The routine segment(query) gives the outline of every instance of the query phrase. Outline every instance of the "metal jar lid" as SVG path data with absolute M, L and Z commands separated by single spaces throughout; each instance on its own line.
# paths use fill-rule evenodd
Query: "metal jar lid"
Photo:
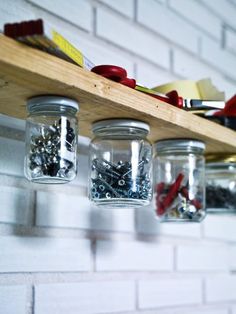
M 92 125 L 92 131 L 95 132 L 101 131 L 104 130 L 108 130 L 114 128 L 133 128 L 143 130 L 147 132 L 148 133 L 150 132 L 150 128 L 148 124 L 144 122 L 138 120 L 128 119 L 106 119 L 108 120 L 103 120 L 95 122 Z
M 38 96 L 28 99 L 27 104 L 27 108 L 30 113 L 40 107 L 41 108 L 44 106 L 61 106 L 73 108 L 77 111 L 79 110 L 79 105 L 77 101 L 76 100 L 61 96 Z
M 222 153 L 218 154 L 207 154 L 206 157 L 206 162 L 209 163 L 236 163 L 236 154 L 225 154 Z
M 154 145 L 155 148 L 157 152 L 164 151 L 172 150 L 177 151 L 186 151 L 186 152 L 190 151 L 195 150 L 203 152 L 205 149 L 205 143 L 202 141 L 194 139 L 184 138 L 179 139 L 175 138 L 177 139 L 169 139 L 157 141 Z

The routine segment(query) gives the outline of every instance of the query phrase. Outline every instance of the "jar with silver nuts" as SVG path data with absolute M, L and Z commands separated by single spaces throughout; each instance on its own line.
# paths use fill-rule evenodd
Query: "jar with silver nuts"
M 26 144 L 25 167 L 25 175 L 30 181 L 47 184 L 64 183 L 71 181 L 75 178 L 77 171 L 77 140 L 78 128 L 76 114 L 79 108 L 78 104 L 75 100 L 59 96 L 40 96 L 29 99 L 27 103 L 28 115 L 26 126 Z
M 135 208 L 149 204 L 152 197 L 152 146 L 146 138 L 149 132 L 149 124 L 140 121 L 128 119 L 110 119 L 96 122 L 93 124 L 92 129 L 95 136 L 90 145 L 90 162 L 89 185 L 89 197 L 92 202 L 99 206 L 109 208 L 114 207 Z

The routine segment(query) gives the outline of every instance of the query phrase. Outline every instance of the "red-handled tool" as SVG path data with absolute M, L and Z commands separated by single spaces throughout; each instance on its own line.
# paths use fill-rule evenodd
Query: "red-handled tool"
M 127 73 L 125 69 L 121 67 L 113 65 L 101 65 L 93 67 L 91 71 L 100 75 L 104 77 L 139 91 L 149 95 L 157 99 L 170 104 L 174 106 L 182 109 L 193 110 L 203 110 L 212 108 L 217 108 L 221 109 L 224 108 L 224 102 L 214 101 L 201 100 L 197 99 L 183 99 L 183 97 L 179 96 L 176 90 L 171 91 L 166 94 L 162 94 L 150 89 L 136 84 L 136 80 L 132 78 L 127 78 Z
M 124 68 L 113 65 L 98 65 L 100 66 L 95 66 L 91 71 L 104 77 L 109 79 L 120 83 L 131 88 L 147 94 L 157 99 L 175 106 L 182 108 L 183 106 L 183 98 L 178 96 L 178 94 L 176 91 L 172 91 L 165 95 L 166 94 L 161 94 L 150 89 L 136 84 L 136 80 L 132 78 L 127 78 L 127 73 L 125 69 Z
M 235 95 L 227 101 L 225 105 L 224 109 L 215 111 L 213 114 L 213 116 L 219 117 L 223 116 L 230 117 L 236 117 L 236 95 Z
M 167 195 L 162 199 L 165 185 L 164 182 L 159 183 L 156 187 L 157 196 L 156 201 L 156 206 L 157 214 L 161 216 L 162 215 L 163 215 L 171 204 L 172 204 L 176 197 L 180 188 L 182 182 L 184 178 L 184 175 L 181 173 L 179 173 L 174 183 L 169 187 Z

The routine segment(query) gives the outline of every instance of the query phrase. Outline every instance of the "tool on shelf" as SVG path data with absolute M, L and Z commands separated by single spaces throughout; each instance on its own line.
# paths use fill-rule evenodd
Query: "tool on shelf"
M 23 43 L 45 51 L 56 56 L 71 62 L 75 63 L 80 66 L 89 70 L 95 65 L 77 48 L 73 45 L 52 27 L 47 23 L 46 23 L 41 19 L 33 20 L 25 21 L 18 23 L 9 23 L 4 25 L 4 34 Z
M 175 106 L 182 109 L 191 110 L 205 110 L 215 108 L 223 109 L 225 105 L 224 101 L 205 100 L 197 99 L 185 99 L 179 95 L 176 90 L 172 90 L 165 94 L 160 93 L 152 89 L 147 88 L 136 84 L 136 80 L 132 78 L 127 78 L 127 73 L 125 69 L 121 67 L 113 65 L 99 65 L 91 69 L 91 71 L 104 77 L 124 85 L 139 91 L 147 94 L 155 98 Z
M 205 112 L 204 117 L 214 122 L 216 122 L 218 123 L 234 130 L 236 130 L 236 95 L 235 95 L 229 99 L 226 103 L 224 108 L 220 110 L 210 110 Z

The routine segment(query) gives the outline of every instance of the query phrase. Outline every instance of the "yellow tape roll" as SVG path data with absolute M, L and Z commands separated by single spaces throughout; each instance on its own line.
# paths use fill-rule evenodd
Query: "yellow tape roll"
M 153 88 L 153 90 L 157 91 L 157 92 L 165 94 L 173 90 L 176 90 L 181 97 L 186 98 L 197 99 L 201 99 L 200 93 L 199 92 L 198 87 L 195 81 L 187 80 L 179 80 L 181 81 L 177 81 L 166 84 L 159 86 Z

